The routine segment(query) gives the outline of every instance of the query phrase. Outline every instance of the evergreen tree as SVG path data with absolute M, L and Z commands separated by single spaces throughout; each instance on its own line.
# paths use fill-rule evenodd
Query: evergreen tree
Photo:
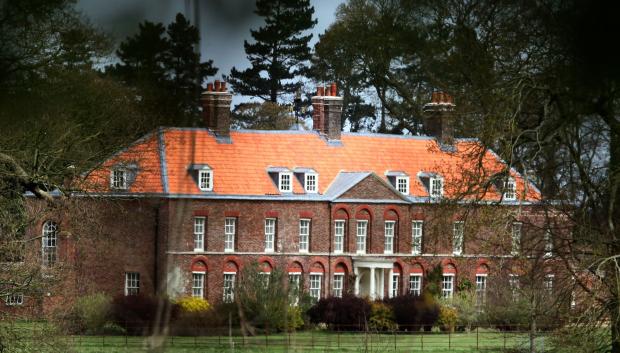
M 261 98 L 275 103 L 281 93 L 293 93 L 297 86 L 291 80 L 306 73 L 307 67 L 306 62 L 311 58 L 308 43 L 313 34 L 303 34 L 318 22 L 312 18 L 315 9 L 310 4 L 309 0 L 257 0 L 255 13 L 264 18 L 266 25 L 256 30 L 250 30 L 255 43 L 244 42 L 244 48 L 252 66 L 244 71 L 239 71 L 234 66 L 228 79 L 236 93 Z
M 128 38 L 120 45 L 117 55 L 122 62 L 107 68 L 107 72 L 139 90 L 137 92 L 146 111 L 160 124 L 191 126 L 197 124 L 199 102 L 202 85 L 207 76 L 212 76 L 217 72 L 217 68 L 213 67 L 212 60 L 200 62 L 200 54 L 194 51 L 194 47 L 199 41 L 199 33 L 197 28 L 191 25 L 182 14 L 177 14 L 175 21 L 166 28 L 163 24 L 146 21 L 139 25 L 139 32 L 134 36 Z

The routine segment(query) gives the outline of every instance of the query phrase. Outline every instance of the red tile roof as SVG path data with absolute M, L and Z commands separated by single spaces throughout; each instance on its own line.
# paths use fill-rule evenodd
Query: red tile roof
M 448 152 L 441 149 L 433 138 L 423 137 L 370 134 L 343 133 L 340 145 L 329 143 L 315 131 L 231 131 L 231 143 L 218 143 L 214 135 L 207 129 L 168 128 L 148 136 L 115 156 L 87 176 L 87 181 L 99 186 L 99 190 L 109 191 L 110 169 L 122 161 L 134 161 L 140 166 L 137 176 L 129 191 L 133 193 L 162 193 L 192 195 L 206 194 L 199 189 L 188 168 L 191 164 L 206 164 L 213 169 L 214 185 L 212 195 L 280 195 L 277 186 L 266 171 L 271 167 L 300 168 L 313 168 L 319 175 L 319 194 L 324 194 L 340 171 L 372 172 L 387 180 L 386 171 L 402 171 L 410 176 L 410 197 L 428 197 L 428 192 L 418 177 L 418 173 L 437 173 L 443 177 L 446 196 L 454 196 L 474 183 L 477 189 L 493 174 L 502 171 L 506 166 L 492 151 L 486 150 L 475 140 L 459 140 L 455 142 L 456 152 Z M 498 200 L 501 194 L 491 185 L 482 196 L 480 188 L 473 192 L 487 200 Z M 540 194 L 533 185 L 528 185 L 525 199 L 529 201 L 540 200 Z M 510 172 L 517 182 L 517 193 L 522 196 L 525 189 L 524 179 L 512 169 Z M 303 186 L 293 177 L 293 194 L 304 194 Z

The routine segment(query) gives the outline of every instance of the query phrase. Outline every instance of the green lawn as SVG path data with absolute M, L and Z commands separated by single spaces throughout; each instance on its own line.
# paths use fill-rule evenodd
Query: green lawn
M 233 337 L 232 342 L 230 338 L 225 336 L 199 337 L 166 337 L 165 352 L 179 353 L 184 352 L 322 352 L 408 352 L 416 351 L 435 352 L 502 352 L 504 348 L 523 347 L 527 344 L 527 336 L 523 334 L 504 333 L 480 330 L 480 332 L 449 334 L 442 333 L 408 334 L 372 334 L 354 333 L 340 334 L 328 332 L 305 332 L 288 335 L 284 334 L 246 338 L 245 346 L 242 337 Z M 73 336 L 68 338 L 77 352 L 91 353 L 98 352 L 144 352 L 147 343 L 146 339 L 141 337 L 107 336 Z M 539 339 L 538 344 L 543 345 L 543 339 Z

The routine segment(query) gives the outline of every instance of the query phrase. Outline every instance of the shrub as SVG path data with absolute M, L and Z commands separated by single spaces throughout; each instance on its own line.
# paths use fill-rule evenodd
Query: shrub
M 112 302 L 112 316 L 115 323 L 126 330 L 127 334 L 148 334 L 155 324 L 161 327 L 168 324 L 168 319 L 172 319 L 176 317 L 178 313 L 178 306 L 169 301 L 167 298 L 158 298 L 139 294 L 141 295 L 119 296 L 115 297 Z M 158 312 L 161 314 L 158 319 Z
M 292 306 L 288 308 L 287 315 L 286 325 L 279 329 L 285 330 L 291 332 L 303 327 L 304 325 L 303 315 L 303 311 L 301 307 L 297 306 Z
M 87 334 L 103 334 L 105 326 L 111 321 L 111 298 L 101 292 L 78 298 L 74 306 L 74 308 L 77 318 L 82 324 L 82 326 Z
M 189 313 L 200 312 L 205 312 L 209 310 L 210 306 L 207 300 L 202 298 L 192 297 L 184 297 L 177 301 L 177 305 L 178 304 L 181 311 Z
M 367 321 L 370 317 L 371 310 L 370 305 L 366 300 L 350 295 L 340 297 L 330 297 L 321 299 L 313 306 L 307 312 L 312 323 L 324 323 L 329 325 L 338 330 L 359 330 L 364 328 Z
M 372 330 L 383 331 L 387 331 L 396 330 L 397 326 L 394 320 L 394 314 L 391 307 L 384 303 L 380 302 L 373 302 L 371 305 L 371 314 L 369 322 L 369 326 Z
M 458 320 L 457 313 L 456 309 L 447 305 L 441 305 L 440 310 L 439 317 L 437 323 L 440 327 L 442 331 L 447 331 L 454 332 L 455 326 Z
M 425 291 L 421 296 L 407 295 L 390 298 L 385 300 L 385 303 L 391 307 L 394 314 L 394 319 L 396 323 L 402 329 L 407 329 L 418 330 L 422 327 L 428 332 L 436 322 L 439 316 L 439 306 L 433 296 L 429 293 Z

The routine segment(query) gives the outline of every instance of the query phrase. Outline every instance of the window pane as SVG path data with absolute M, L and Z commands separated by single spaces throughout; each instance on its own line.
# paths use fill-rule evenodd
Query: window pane
M 511 252 L 514 256 L 515 255 L 519 254 L 520 250 L 522 224 L 517 222 L 516 222 L 512 224 L 512 241 Z
M 196 251 L 200 251 L 204 250 L 204 243 L 205 221 L 205 217 L 195 217 L 194 220 L 194 250 Z
M 236 274 L 230 274 L 226 273 L 228 274 L 224 274 L 223 293 L 223 298 L 224 302 L 229 303 L 234 301 L 234 296 L 235 280 Z
M 412 253 L 415 254 L 421 254 L 422 252 L 422 242 L 423 222 L 421 221 L 413 221 L 412 224 Z
M 136 272 L 127 272 L 126 274 L 125 291 L 125 295 L 135 295 L 139 294 L 140 284 L 140 274 Z
M 333 296 L 338 297 L 342 297 L 343 293 L 344 278 L 344 274 L 336 274 L 334 275 L 333 286 Z
M 274 251 L 275 235 L 275 229 L 276 219 L 275 219 L 270 218 L 265 220 L 265 251 L 271 252 Z
M 342 252 L 344 247 L 344 239 L 345 221 L 341 220 L 337 220 L 336 222 L 335 220 L 334 242 L 334 252 Z
M 203 273 L 193 273 L 192 276 L 192 296 L 194 297 L 203 298 L 204 296 L 204 282 L 205 274 Z
M 385 239 L 384 252 L 387 253 L 392 253 L 393 251 L 394 244 L 394 240 L 395 222 L 393 221 L 386 221 L 385 224 Z
M 321 283 L 322 275 L 318 274 L 311 274 L 310 277 L 310 296 L 316 301 L 320 299 L 321 297 Z
M 51 221 L 48 221 L 43 224 L 42 233 L 42 262 L 43 266 L 53 266 L 57 259 L 57 231 L 58 227 L 57 224 Z
M 234 251 L 235 236 L 235 232 L 236 218 L 226 218 L 225 221 L 225 251 Z
M 317 175 L 315 174 L 306 174 L 305 177 L 305 188 L 306 192 L 317 192 Z
M 410 277 L 409 289 L 409 293 L 413 295 L 421 295 L 422 276 L 417 274 L 411 274 Z
M 453 254 L 458 255 L 462 254 L 463 250 L 463 246 L 464 226 L 464 222 L 460 221 L 458 222 L 454 222 L 453 235 Z
M 300 220 L 299 242 L 299 251 L 302 252 L 307 252 L 309 249 L 310 224 L 310 220 Z
M 356 245 L 356 249 L 358 253 L 365 253 L 366 251 L 366 244 L 367 228 L 368 222 L 366 221 L 357 221 L 357 230 Z
M 395 297 L 399 295 L 400 291 L 400 275 L 398 274 L 393 274 L 391 279 L 392 283 L 391 291 L 390 295 L 391 297 Z
M 454 276 L 450 275 L 444 275 L 442 281 L 442 297 L 445 298 L 452 298 L 453 294 L 453 286 Z

